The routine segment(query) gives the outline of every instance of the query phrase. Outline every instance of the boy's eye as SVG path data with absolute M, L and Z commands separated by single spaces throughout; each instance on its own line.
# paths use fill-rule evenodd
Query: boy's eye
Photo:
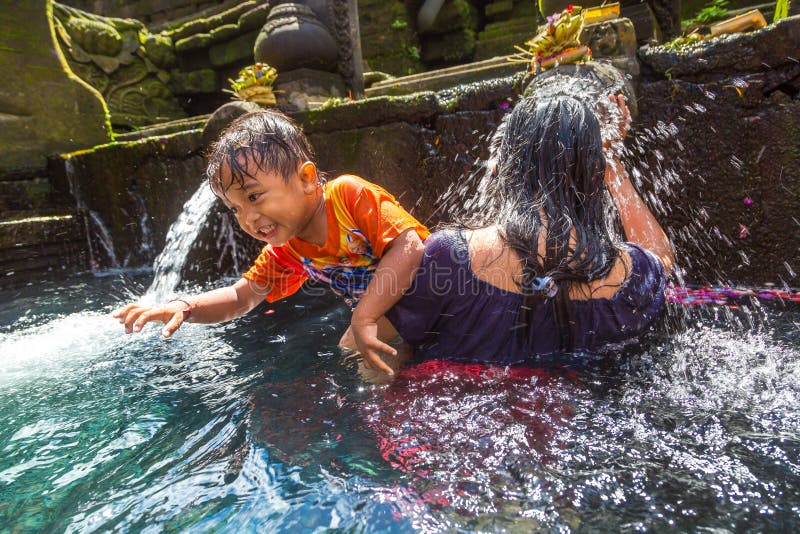
M 248 196 L 248 200 L 252 202 L 253 201 L 257 200 L 260 195 L 260 193 L 250 193 Z

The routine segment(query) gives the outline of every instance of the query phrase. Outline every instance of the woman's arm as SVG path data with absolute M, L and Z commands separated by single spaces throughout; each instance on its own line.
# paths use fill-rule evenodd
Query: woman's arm
M 352 332 L 359 350 L 364 358 L 365 364 L 368 368 L 376 368 L 390 375 L 394 374 L 391 368 L 381 358 L 379 352 L 385 352 L 395 357 L 397 351 L 377 337 L 377 321 L 397 302 L 411 285 L 422 260 L 424 249 L 422 241 L 414 229 L 407 229 L 393 240 L 378 264 L 376 271 L 363 296 L 354 311 L 351 322 Z
M 606 167 L 605 182 L 617 208 L 627 240 L 633 243 L 637 244 L 653 253 L 660 259 L 667 274 L 671 273 L 674 263 L 674 253 L 670 241 L 660 225 L 643 201 L 631 182 L 621 162 L 617 160 L 609 160 Z
M 671 272 L 674 265 L 674 252 L 667 235 L 635 189 L 625 169 L 613 148 L 614 140 L 607 140 L 605 144 L 607 149 L 606 162 L 605 183 L 617 208 L 625 234 L 627 240 L 641 246 L 654 254 L 660 259 L 667 274 Z M 615 96 L 610 95 L 611 104 L 617 104 L 621 113 L 619 128 L 620 139 L 615 140 L 619 142 L 626 136 L 630 122 L 630 113 L 622 95 Z
M 161 335 L 168 339 L 185 321 L 197 323 L 213 323 L 227 321 L 245 314 L 257 306 L 264 297 L 263 291 L 257 291 L 249 280 L 242 278 L 233 285 L 177 300 L 160 306 L 150 306 L 137 303 L 127 305 L 113 312 L 112 316 L 118 319 L 120 323 L 124 324 L 126 333 L 139 332 L 146 323 L 153 321 L 166 323 Z

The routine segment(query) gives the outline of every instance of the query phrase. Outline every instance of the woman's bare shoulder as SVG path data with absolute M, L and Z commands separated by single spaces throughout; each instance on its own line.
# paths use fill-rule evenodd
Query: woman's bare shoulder
M 520 280 L 522 271 L 521 263 L 517 254 L 514 250 L 507 246 L 500 235 L 499 228 L 494 226 L 465 232 L 469 250 L 471 268 L 476 277 L 504 290 L 508 291 L 519 292 L 518 280 Z

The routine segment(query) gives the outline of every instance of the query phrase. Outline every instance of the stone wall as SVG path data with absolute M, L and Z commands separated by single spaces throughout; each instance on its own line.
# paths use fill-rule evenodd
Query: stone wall
M 224 91 L 240 69 L 253 63 L 253 48 L 259 31 L 265 22 L 270 6 L 266 0 L 247 0 L 225 10 L 217 9 L 206 18 L 197 14 L 189 22 L 174 25 L 158 33 L 150 32 L 140 20 L 127 18 L 105 17 L 59 4 L 55 4 L 54 21 L 59 43 L 73 71 L 102 94 L 110 108 L 112 125 L 119 131 L 209 112 L 230 98 Z
M 106 118 L 107 110 L 99 93 L 71 73 L 56 42 L 52 22 L 52 2 L 48 0 L 17 2 L 2 0 L 0 4 L 0 108 L 0 174 L 43 169 L 48 154 L 88 147 L 109 141 L 111 133 Z
M 650 139 L 643 144 L 650 169 L 677 171 L 679 180 L 662 198 L 670 207 L 664 214 L 664 223 L 677 245 L 683 266 L 691 280 L 711 281 L 728 279 L 758 283 L 771 282 L 799 285 L 800 257 L 800 72 L 800 16 L 795 16 L 756 32 L 719 38 L 703 46 L 688 47 L 677 51 L 663 49 L 641 50 L 644 76 L 640 85 L 638 130 Z
M 171 0 L 167 2 L 158 0 L 66 0 L 64 4 L 99 15 L 110 17 L 131 18 L 139 20 L 152 27 L 157 27 L 167 22 L 196 17 L 206 10 L 216 10 L 222 8 L 232 7 L 240 2 L 236 0 Z
M 756 33 L 720 39 L 705 47 L 676 52 L 665 49 L 642 50 L 643 72 L 638 88 L 638 117 L 628 141 L 627 165 L 642 193 L 674 241 L 684 281 L 692 282 L 800 285 L 796 272 L 800 266 L 800 67 L 792 58 L 800 57 L 800 18 L 796 17 Z M 319 167 L 332 173 L 355 172 L 386 187 L 428 225 L 450 220 L 467 198 L 472 176 L 481 172 L 489 135 L 522 92 L 525 81 L 521 75 L 441 91 L 355 101 L 295 115 L 317 149 Z M 107 189 L 112 182 L 117 196 L 98 196 L 96 202 L 106 204 L 119 254 L 147 264 L 162 246 L 167 229 L 202 178 L 198 131 L 183 138 L 146 139 L 146 164 L 138 145 L 106 147 L 72 158 L 84 188 Z M 217 210 L 199 248 L 193 252 L 194 276 L 213 277 L 243 269 L 259 245 L 238 233 L 224 212 Z M 138 217 L 117 213 L 135 182 L 137 192 L 159 209 L 149 220 L 150 252 L 141 252 Z M 238 257 L 231 257 L 228 235 L 237 235 Z M 137 159 L 126 162 L 121 154 L 124 147 Z M 124 180 L 117 176 L 119 167 L 126 169 Z

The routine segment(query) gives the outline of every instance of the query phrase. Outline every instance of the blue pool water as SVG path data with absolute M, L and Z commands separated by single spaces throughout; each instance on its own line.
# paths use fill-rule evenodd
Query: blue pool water
M 407 370 L 389 386 L 362 383 L 351 362 L 344 362 L 335 345 L 348 322 L 348 310 L 333 296 L 306 296 L 259 308 L 244 318 L 221 326 L 187 325 L 170 341 L 160 339 L 158 326 L 127 337 L 108 312 L 143 291 L 149 276 L 76 277 L 67 283 L 33 286 L 0 294 L 0 531 L 303 531 L 336 529 L 373 532 L 460 531 L 732 530 L 793 531 L 800 525 L 800 308 L 745 300 L 736 311 L 723 306 L 673 310 L 671 321 L 642 344 L 565 369 L 496 369 L 428 364 Z

